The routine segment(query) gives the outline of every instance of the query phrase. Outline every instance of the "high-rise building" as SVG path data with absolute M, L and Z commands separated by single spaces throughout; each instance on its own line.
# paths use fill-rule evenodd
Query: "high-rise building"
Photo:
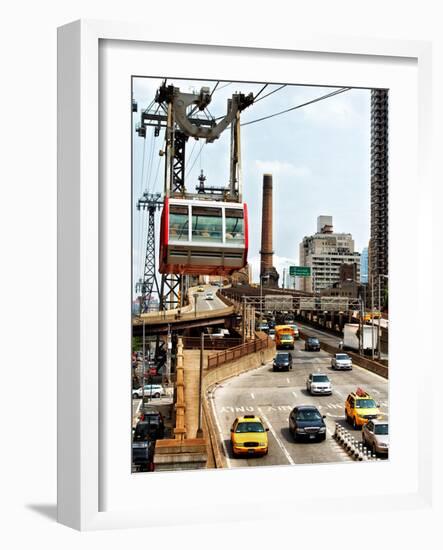
M 366 246 L 362 251 L 360 261 L 360 282 L 364 284 L 368 284 L 368 249 Z
M 360 276 L 360 254 L 354 251 L 354 241 L 351 234 L 347 233 L 333 233 L 332 216 L 319 216 L 317 220 L 317 233 L 311 236 L 305 236 L 300 246 L 300 266 L 307 266 L 311 268 L 311 277 L 300 278 L 300 290 L 307 292 L 318 292 L 331 287 L 336 283 L 340 281 L 340 273 L 343 273 L 342 264 L 356 264 L 354 267 L 346 269 L 355 269 L 357 282 Z
M 374 89 L 371 93 L 371 232 L 369 250 L 369 270 L 368 283 L 373 282 L 374 288 L 372 294 L 378 298 L 380 285 L 380 296 L 384 297 L 387 286 L 388 264 L 388 90 Z

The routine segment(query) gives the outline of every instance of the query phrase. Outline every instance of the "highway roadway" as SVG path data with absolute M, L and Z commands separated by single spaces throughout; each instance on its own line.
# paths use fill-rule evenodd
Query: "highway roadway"
M 194 296 L 197 296 L 197 314 L 217 310 L 224 309 L 228 307 L 217 295 L 217 291 L 220 290 L 219 287 L 206 284 L 207 285 L 200 285 L 203 290 L 199 292 L 197 289 L 200 287 L 193 287 L 189 289 L 188 298 L 189 298 L 190 310 L 191 311 L 195 312 L 195 300 Z M 208 293 L 212 293 L 213 299 L 211 300 L 206 298 Z
M 252 466 L 316 463 L 344 462 L 352 460 L 332 437 L 336 421 L 347 428 L 357 440 L 361 440 L 361 431 L 354 431 L 346 422 L 344 416 L 344 403 L 349 393 L 361 387 L 370 393 L 379 404 L 384 417 L 388 418 L 388 380 L 355 365 L 352 371 L 333 371 L 330 366 L 331 356 L 323 350 L 319 352 L 305 352 L 303 340 L 297 340 L 293 354 L 293 369 L 288 372 L 272 372 L 272 362 L 222 383 L 210 396 L 211 405 L 216 419 L 217 428 L 228 468 Z M 235 417 L 245 414 L 255 414 L 260 416 L 268 428 L 269 452 L 267 456 L 252 458 L 233 458 L 230 443 L 230 429 Z M 293 407 L 302 404 L 314 404 L 326 417 L 327 437 L 325 442 L 295 442 L 288 429 L 288 416 Z M 318 372 L 327 373 L 332 382 L 333 392 L 330 396 L 311 396 L 306 390 L 306 380 L 310 372 Z

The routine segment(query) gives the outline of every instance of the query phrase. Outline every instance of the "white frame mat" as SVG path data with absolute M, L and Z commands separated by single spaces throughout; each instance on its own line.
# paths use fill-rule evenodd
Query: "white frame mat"
M 407 427 L 402 421 L 401 394 L 406 391 L 414 412 L 427 400 L 425 378 L 432 372 L 431 350 L 420 350 L 422 373 L 412 381 L 413 363 L 401 343 L 410 318 L 422 318 L 432 294 L 427 271 L 432 269 L 432 242 L 424 236 L 432 234 L 432 183 L 430 175 L 431 125 L 431 47 L 429 43 L 344 37 L 280 36 L 276 32 L 259 40 L 209 37 L 199 33 L 199 44 L 185 30 L 174 34 L 174 43 L 162 42 L 164 35 L 158 28 L 114 22 L 78 21 L 59 28 L 58 47 L 58 521 L 79 530 L 165 526 L 184 524 L 264 520 L 292 521 L 294 512 L 310 515 L 300 503 L 309 503 L 317 518 L 342 512 L 348 497 L 363 496 L 378 512 L 432 507 L 432 427 L 430 422 L 418 424 L 418 413 L 409 415 Z M 392 313 L 390 320 L 390 421 L 394 427 L 392 457 L 385 463 L 317 465 L 130 475 L 129 413 L 130 401 L 129 374 L 118 368 L 130 350 L 130 245 L 131 144 L 130 75 L 283 82 L 309 84 L 390 88 L 390 306 Z M 146 507 L 145 491 L 156 491 L 156 507 Z M 190 69 L 190 59 L 199 60 L 199 70 Z M 117 232 L 113 223 L 117 218 L 125 230 Z M 404 225 L 408 225 L 408 243 L 404 238 Z M 404 117 L 408 116 L 408 132 L 404 131 Z M 317 483 L 307 483 L 311 471 Z M 408 282 L 401 276 L 408 266 Z M 407 305 L 402 297 L 408 292 Z

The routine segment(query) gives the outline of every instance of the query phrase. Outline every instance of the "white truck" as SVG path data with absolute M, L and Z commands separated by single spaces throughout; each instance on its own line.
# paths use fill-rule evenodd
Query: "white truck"
M 377 350 L 377 327 L 375 326 L 363 325 L 362 327 L 358 324 L 345 324 L 343 331 L 343 350 L 351 350 L 359 352 L 360 346 L 360 327 L 362 330 L 362 348 L 364 354 L 371 354 L 373 346 L 372 341 L 374 337 L 374 350 Z

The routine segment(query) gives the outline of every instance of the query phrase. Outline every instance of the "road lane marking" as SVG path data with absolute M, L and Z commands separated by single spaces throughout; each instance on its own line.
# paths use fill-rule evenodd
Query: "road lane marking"
M 282 442 L 277 435 L 274 429 L 265 415 L 261 412 L 260 407 L 259 409 L 261 415 L 265 421 L 269 428 L 277 443 L 283 452 L 286 457 L 288 461 L 291 465 L 294 465 L 295 463 L 287 450 Z
M 288 384 L 290 384 L 290 381 L 288 377 L 287 379 L 286 379 Z
M 222 444 L 223 451 L 225 455 L 227 466 L 229 468 L 231 468 L 231 462 L 228 453 L 219 421 L 216 411 L 214 401 L 215 403 L 215 399 L 211 399 L 210 401 L 217 428 L 219 434 L 219 438 Z
M 254 393 L 252 393 L 250 394 L 252 399 L 255 399 Z
M 292 392 L 292 393 L 295 398 L 297 398 L 297 395 L 295 391 Z
M 344 398 L 344 396 L 341 392 L 336 389 L 333 390 L 335 394 L 336 392 L 340 397 Z

